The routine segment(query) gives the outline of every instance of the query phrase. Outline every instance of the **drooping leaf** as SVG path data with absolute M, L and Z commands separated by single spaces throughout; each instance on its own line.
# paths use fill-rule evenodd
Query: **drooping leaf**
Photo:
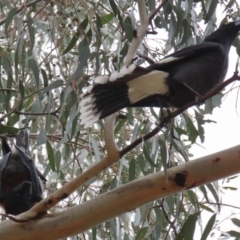
M 146 238 L 144 238 L 147 232 L 148 228 L 149 227 L 145 227 L 143 228 L 142 228 L 139 230 L 135 239 L 138 240 L 142 240 Z
M 182 227 L 175 240 L 192 240 L 194 239 L 193 235 L 194 236 L 195 229 L 197 220 L 198 220 L 199 213 L 196 213 L 189 215 L 185 222 L 184 223 Z
M 111 13 L 109 14 L 108 14 L 101 16 L 101 21 L 102 25 L 109 23 L 113 18 L 115 16 Z
M 234 218 L 232 218 L 231 221 L 238 227 L 240 227 L 240 219 Z
M 219 203 L 219 198 L 217 193 L 212 183 L 208 183 L 210 184 L 206 184 L 207 187 L 210 191 L 214 197 L 217 203 Z
M 64 49 L 63 54 L 63 55 L 67 53 L 74 47 L 76 43 L 79 38 L 80 34 L 80 32 L 78 29 L 72 38 L 68 46 Z
M 49 163 L 50 166 L 52 171 L 55 171 L 56 170 L 55 165 L 55 157 L 53 149 L 50 143 L 49 142 L 48 140 L 46 143 L 47 152 Z
M 36 60 L 34 58 L 30 58 L 32 59 L 29 59 L 28 63 L 29 65 L 29 69 L 30 67 L 33 73 L 34 77 L 34 78 L 36 82 L 37 87 L 39 87 L 40 83 L 39 75 L 39 71 Z
M 158 140 L 160 147 L 160 151 L 161 157 L 163 168 L 165 175 L 166 179 L 167 177 L 167 167 L 168 169 L 167 165 L 169 160 L 169 155 L 167 146 L 167 142 L 165 139 L 165 141 L 160 137 Z
M 33 48 L 35 43 L 35 33 L 33 25 L 33 21 L 31 17 L 29 16 L 28 15 L 27 22 L 29 35 L 30 39 L 31 47 L 31 52 Z
M 41 74 L 43 78 L 44 82 L 44 87 L 45 89 L 48 85 L 48 78 L 45 70 L 43 69 L 41 69 Z
M 217 213 L 216 215 L 216 213 L 212 215 L 208 221 L 206 226 L 203 232 L 200 240 L 207 240 L 208 236 L 209 236 L 211 231 L 212 231 L 216 218 Z
M 17 12 L 17 8 L 12 8 L 8 14 L 5 22 L 5 32 L 7 33 L 8 28 Z
M 216 9 L 218 2 L 217 0 L 212 0 L 207 2 L 211 3 L 210 4 L 208 9 L 207 14 L 205 17 L 205 23 L 209 22 L 209 21 L 212 17 L 213 13 L 217 10 Z
M 64 80 L 57 80 L 53 82 L 45 88 L 42 92 L 42 94 L 46 93 L 54 89 L 62 86 L 64 82 L 62 81 Z
M 230 234 L 231 237 L 236 237 L 237 239 L 235 240 L 238 240 L 240 237 L 240 232 L 234 231 L 236 230 L 232 230 L 227 232 L 229 234 Z
M 56 170 L 58 173 L 60 171 L 61 159 L 61 153 L 58 149 L 55 153 L 55 157 L 53 158 L 55 158 Z
M 41 128 L 38 136 L 37 140 L 39 144 L 45 144 L 47 140 L 47 136 L 43 128 Z
M 123 25 L 126 36 L 129 41 L 132 41 L 133 35 L 133 28 L 131 23 L 131 19 L 128 17 L 124 19 Z
M 88 59 L 90 55 L 90 50 L 88 41 L 85 37 L 80 43 L 78 47 L 79 51 L 79 61 L 80 61 L 76 70 L 72 77 L 69 79 L 69 83 L 76 79 L 77 79 L 82 75 L 83 71 L 83 70 L 86 66 L 88 61 Z
M 18 133 L 19 129 L 18 129 L 14 127 L 0 124 L 0 134 L 10 133 L 14 134 Z

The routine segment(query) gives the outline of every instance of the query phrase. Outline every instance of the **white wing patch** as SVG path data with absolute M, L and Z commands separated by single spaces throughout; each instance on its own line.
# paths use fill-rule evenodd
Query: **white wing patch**
M 117 80 L 118 79 L 123 77 L 128 74 L 130 74 L 134 71 L 137 66 L 135 64 L 131 64 L 131 65 L 127 67 L 125 66 L 122 67 L 119 72 L 117 71 L 112 72 L 110 75 L 101 75 L 97 76 L 94 80 L 95 83 L 100 84 L 104 84 L 108 82 L 112 82 Z M 88 93 L 90 93 L 89 90 Z
M 101 76 L 97 76 L 94 80 L 94 82 L 100 84 L 104 84 L 108 82 L 109 78 L 109 76 L 107 75 L 99 75 Z
M 182 59 L 184 57 L 167 57 L 163 59 L 158 62 L 157 63 L 161 64 L 175 61 Z
M 127 84 L 129 88 L 128 91 L 128 96 L 131 103 L 133 104 L 149 96 L 156 94 L 164 95 L 168 94 L 169 90 L 169 88 L 167 84 L 166 85 L 166 80 L 169 75 L 168 73 L 160 71 L 152 71 L 152 72 L 134 79 L 128 82 Z

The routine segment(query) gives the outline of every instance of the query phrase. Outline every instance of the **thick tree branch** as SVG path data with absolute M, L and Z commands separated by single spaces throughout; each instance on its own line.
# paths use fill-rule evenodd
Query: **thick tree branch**
M 106 118 L 105 119 L 104 132 L 104 136 L 107 153 L 107 158 L 108 158 L 110 163 L 114 162 L 116 160 L 114 159 L 119 159 L 119 150 L 117 146 L 116 147 L 114 132 L 115 121 L 117 116 L 118 116 L 118 113 L 116 113 L 111 115 Z
M 67 237 L 90 229 L 99 224 L 124 213 L 132 210 L 148 202 L 179 192 L 186 190 L 214 181 L 231 176 L 240 172 L 240 145 L 196 160 L 185 163 L 179 166 L 168 169 L 167 178 L 164 172 L 159 172 L 145 176 L 122 186 L 107 193 L 101 195 L 91 200 L 80 205 L 56 214 L 53 216 L 47 216 L 37 221 L 18 224 L 8 220 L 5 221 L 0 224 L 0 240 L 33 240 L 52 240 Z

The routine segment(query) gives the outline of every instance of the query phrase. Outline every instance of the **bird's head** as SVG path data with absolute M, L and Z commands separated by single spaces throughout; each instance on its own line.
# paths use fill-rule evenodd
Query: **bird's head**
M 238 21 L 230 22 L 226 22 L 220 26 L 217 30 L 205 38 L 204 42 L 218 42 L 222 44 L 227 44 L 225 45 L 231 46 L 232 43 L 237 36 L 240 30 L 240 20 L 236 20 Z

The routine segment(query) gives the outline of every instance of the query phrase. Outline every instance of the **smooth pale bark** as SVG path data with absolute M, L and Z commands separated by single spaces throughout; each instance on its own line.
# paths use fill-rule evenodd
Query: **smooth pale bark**
M 98 224 L 119 215 L 132 210 L 146 203 L 162 197 L 195 187 L 223 178 L 236 174 L 240 172 L 240 145 L 234 147 L 178 166 L 168 169 L 167 181 L 164 172 L 160 172 L 146 176 L 131 182 L 107 193 L 101 195 L 76 207 L 66 210 L 52 216 L 43 218 L 39 220 L 20 224 L 7 220 L 0 224 L 0 240 L 33 240 L 53 240 L 76 234 L 92 228 Z

